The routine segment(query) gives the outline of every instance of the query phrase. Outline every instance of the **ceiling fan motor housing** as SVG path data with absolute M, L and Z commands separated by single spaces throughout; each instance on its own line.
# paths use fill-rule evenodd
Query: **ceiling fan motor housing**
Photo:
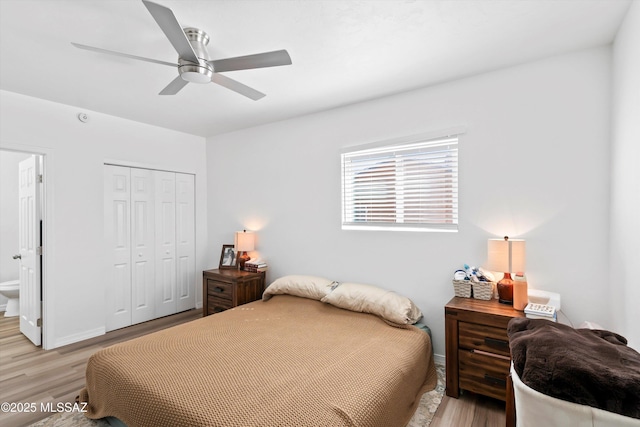
M 201 61 L 197 64 L 179 58 L 179 72 L 181 77 L 186 81 L 196 83 L 209 83 L 213 75 L 213 67 L 206 61 L 210 60 L 206 46 L 209 42 L 210 38 L 206 32 L 197 28 L 187 27 L 184 32 L 193 48 L 196 55 Z

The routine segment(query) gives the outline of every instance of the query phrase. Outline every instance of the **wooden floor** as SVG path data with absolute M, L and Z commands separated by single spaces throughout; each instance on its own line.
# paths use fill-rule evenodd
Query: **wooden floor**
M 506 423 L 505 406 L 504 402 L 477 394 L 464 392 L 458 399 L 452 398 L 445 395 L 432 420 L 430 427 L 504 427 Z
M 24 427 L 51 414 L 39 411 L 40 403 L 73 402 L 84 384 L 86 363 L 90 355 L 102 348 L 143 335 L 201 317 L 201 310 L 192 310 L 118 330 L 98 337 L 55 349 L 46 351 L 32 345 L 19 331 L 18 317 L 6 318 L 0 313 L 0 402 L 9 402 L 36 403 L 38 411 L 31 413 L 0 413 L 0 426 Z M 505 423 L 505 407 L 503 402 L 466 392 L 457 400 L 445 395 L 429 427 L 503 427 Z
M 25 426 L 47 417 L 49 413 L 40 411 L 40 403 L 73 402 L 84 384 L 86 364 L 90 355 L 102 348 L 143 335 L 202 317 L 202 310 L 192 310 L 143 323 L 111 332 L 99 337 L 47 351 L 35 346 L 19 332 L 19 317 L 6 318 L 0 312 L 0 402 L 35 403 L 38 411 L 29 413 L 8 413 L 0 412 L 0 426 L 9 426 L 14 427 Z

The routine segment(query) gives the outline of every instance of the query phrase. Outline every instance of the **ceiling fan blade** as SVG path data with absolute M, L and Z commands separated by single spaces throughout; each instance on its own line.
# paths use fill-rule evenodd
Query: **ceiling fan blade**
M 174 95 L 178 93 L 182 88 L 188 84 L 188 81 L 186 81 L 180 76 L 178 76 L 167 85 L 158 95 Z
M 208 61 L 213 66 L 216 73 L 229 71 L 279 66 L 292 64 L 291 58 L 286 50 L 279 50 L 277 51 L 267 52 L 258 54 Z
M 138 56 L 124 53 L 117 52 L 105 49 L 93 47 L 72 42 L 70 43 L 77 48 L 96 52 L 101 53 L 109 54 L 128 58 L 138 60 L 170 66 L 174 67 L 178 67 L 178 64 Z
M 237 81 L 223 75 L 214 73 L 211 79 L 213 83 L 218 84 L 226 88 L 236 92 L 249 98 L 256 101 L 266 96 L 265 94 L 256 90 Z
M 191 44 L 177 20 L 171 9 L 147 0 L 141 0 L 144 4 L 171 43 L 177 52 L 180 58 L 197 64 L 200 63 Z

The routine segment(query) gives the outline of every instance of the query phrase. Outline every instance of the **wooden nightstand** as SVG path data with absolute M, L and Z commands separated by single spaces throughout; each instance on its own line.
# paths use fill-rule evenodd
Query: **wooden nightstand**
M 468 298 L 454 297 L 445 307 L 446 369 L 446 394 L 457 399 L 461 389 L 470 391 L 506 401 L 506 390 L 510 364 L 510 351 L 506 329 L 510 319 L 516 317 L 525 317 L 525 313 L 515 310 L 512 306 L 501 304 L 496 300 L 488 301 Z
M 221 269 L 203 271 L 203 317 L 212 314 L 260 299 L 264 290 L 265 278 L 264 273 L 253 273 L 232 269 Z

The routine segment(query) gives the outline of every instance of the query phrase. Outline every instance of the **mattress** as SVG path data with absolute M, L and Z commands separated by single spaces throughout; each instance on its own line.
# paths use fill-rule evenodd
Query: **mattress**
M 88 362 L 86 387 L 81 391 L 79 399 L 88 403 L 88 418 L 115 417 L 129 426 L 219 426 L 223 427 L 280 426 L 345 426 L 382 427 L 405 426 L 418 406 L 421 395 L 436 386 L 436 374 L 429 336 L 414 326 L 395 327 L 374 315 L 349 311 L 314 300 L 287 295 L 276 295 L 268 301 L 258 301 L 107 348 L 95 353 Z

